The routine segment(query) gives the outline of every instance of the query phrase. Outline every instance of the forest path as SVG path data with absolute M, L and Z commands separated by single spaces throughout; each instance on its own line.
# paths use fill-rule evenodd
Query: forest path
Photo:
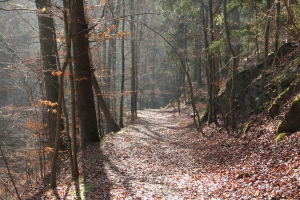
M 146 199 L 157 199 L 161 198 L 168 199 L 175 199 L 184 197 L 185 193 L 190 197 L 190 195 L 197 192 L 192 190 L 198 190 L 198 187 L 193 187 L 196 185 L 187 185 L 187 183 L 191 183 L 190 179 L 197 179 L 196 174 L 201 171 L 200 166 L 196 164 L 198 159 L 195 152 L 197 149 L 194 144 L 184 140 L 186 136 L 195 138 L 195 134 L 200 134 L 190 129 L 190 122 L 186 128 L 180 121 L 180 118 L 188 118 L 188 115 L 181 115 L 171 110 L 145 110 L 138 113 L 138 119 L 121 133 L 111 138 L 104 142 L 103 153 L 109 160 L 106 165 L 106 172 L 111 181 L 116 187 L 111 189 L 111 194 L 119 194 L 121 199 L 126 197 L 135 199 L 139 198 Z
M 121 200 L 140 199 L 146 200 L 200 199 L 300 199 L 300 132 L 295 133 L 278 143 L 274 142 L 275 137 L 274 132 L 278 122 L 267 118 L 262 115 L 257 123 L 252 125 L 248 133 L 237 139 L 228 136 L 225 131 L 211 126 L 204 126 L 205 133 L 213 137 L 209 140 L 203 137 L 195 128 L 193 121 L 189 114 L 190 110 L 186 106 L 181 115 L 171 109 L 151 110 L 138 111 L 138 117 L 134 123 L 128 125 L 118 133 L 106 135 L 100 149 L 98 144 L 91 145 L 79 153 L 79 159 L 80 179 L 74 183 L 70 181 L 69 161 L 65 160 L 60 167 L 57 189 L 51 192 L 42 193 L 42 199 L 75 199 L 79 196 L 83 199 Z

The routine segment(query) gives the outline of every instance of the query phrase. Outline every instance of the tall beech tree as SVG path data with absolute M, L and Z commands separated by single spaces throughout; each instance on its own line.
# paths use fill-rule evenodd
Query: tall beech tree
M 135 55 L 136 51 L 135 47 L 136 45 L 134 40 L 134 36 L 133 34 L 135 29 L 135 25 L 134 20 L 135 20 L 134 15 L 134 0 L 131 0 L 130 3 L 130 9 L 131 13 L 130 22 L 130 28 L 132 36 L 131 41 L 131 118 L 132 122 L 135 118 L 136 116 L 136 107 L 137 103 L 136 94 L 136 66 Z
M 56 37 L 55 32 L 54 21 L 51 15 L 51 0 L 36 0 L 35 2 L 38 10 L 38 18 L 39 32 L 41 52 L 43 73 L 44 73 L 44 79 L 46 95 L 46 99 L 44 100 L 50 101 L 54 103 L 58 101 L 58 89 L 59 85 L 57 76 L 52 76 L 52 72 L 57 70 L 57 62 L 55 53 L 56 43 Z M 55 142 L 56 128 L 56 114 L 50 111 L 56 107 L 49 107 L 48 116 L 48 128 L 50 140 L 50 146 L 53 147 Z
M 271 10 L 271 0 L 267 0 L 266 5 L 266 13 L 267 17 L 266 22 L 264 36 L 264 62 L 266 66 L 266 62 L 269 51 L 269 42 L 270 26 L 270 21 L 269 17 Z
M 229 28 L 227 23 L 228 17 L 227 18 L 226 0 L 223 0 L 223 10 L 224 24 L 226 37 L 226 41 L 227 47 L 229 50 L 232 56 L 232 83 L 230 97 L 230 111 L 231 123 L 231 127 L 234 128 L 236 127 L 235 112 L 235 102 L 236 84 L 236 77 L 237 63 L 237 59 L 236 54 L 231 44 Z
M 93 93 L 91 72 L 91 68 L 89 52 L 88 30 L 88 26 L 85 17 L 84 8 L 84 4 L 83 0 L 77 0 L 73 2 L 72 16 L 73 24 L 73 34 L 72 43 L 73 49 L 74 67 L 76 95 L 76 103 L 79 115 L 78 116 L 80 128 L 81 138 L 81 142 L 82 148 L 93 142 L 99 142 L 100 138 L 98 132 L 97 121 L 94 98 Z
M 121 79 L 121 95 L 120 100 L 119 117 L 119 125 L 122 129 L 124 126 L 123 121 L 123 117 L 124 99 L 124 91 L 125 73 L 125 42 L 124 35 L 122 35 L 121 44 L 121 63 L 122 67 L 121 72 L 122 70 Z M 122 3 L 122 11 L 124 17 L 125 15 L 125 0 L 123 0 Z M 122 31 L 124 34 L 125 30 L 125 21 L 123 18 L 122 23 Z

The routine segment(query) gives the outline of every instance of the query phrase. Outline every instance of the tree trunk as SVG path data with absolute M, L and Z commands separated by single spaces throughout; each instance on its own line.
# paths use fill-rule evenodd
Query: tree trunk
M 42 65 L 44 76 L 45 87 L 46 93 L 46 100 L 50 101 L 54 103 L 58 101 L 58 91 L 59 85 L 57 76 L 52 76 L 52 72 L 57 70 L 57 63 L 55 53 L 55 48 L 56 44 L 55 37 L 56 39 L 55 32 L 54 21 L 50 12 L 51 8 L 51 2 L 46 0 L 36 0 L 35 2 L 39 13 L 38 14 L 39 31 L 40 41 L 42 60 Z M 48 127 L 50 142 L 49 146 L 54 147 L 56 131 L 56 114 L 52 113 L 53 107 L 49 107 L 48 118 Z M 42 10 L 44 7 L 46 10 Z
M 202 43 L 200 35 L 203 28 L 203 26 L 199 26 L 199 34 L 195 37 L 195 41 L 196 57 L 197 73 L 197 84 L 198 88 L 202 87 L 203 86 L 202 77 L 202 61 L 201 57 L 202 52 L 201 51 L 202 47 Z M 200 8 L 199 13 L 199 17 L 201 20 L 201 14 L 202 10 Z
M 220 63 L 221 55 L 220 48 L 218 48 L 214 54 L 214 63 L 215 81 L 215 94 L 216 96 L 219 91 L 220 83 L 221 76 L 220 71 Z M 214 37 L 214 41 L 219 41 L 220 35 L 220 26 L 215 23 L 214 22 L 215 28 L 213 32 Z M 220 9 L 220 1 L 214 3 L 216 8 L 215 7 L 216 12 L 215 13 L 216 15 L 220 15 L 221 14 Z M 213 21 L 215 21 L 214 19 Z
M 230 14 L 231 22 L 231 27 L 230 27 L 232 31 L 239 31 L 240 29 L 240 17 L 239 6 L 236 6 L 232 11 L 231 16 Z M 240 61 L 241 46 L 243 46 L 240 43 L 240 38 L 238 38 L 236 39 L 232 42 L 236 44 L 234 45 L 236 46 L 232 47 L 234 49 L 236 57 L 236 61 L 238 65 Z
M 288 29 L 287 38 L 287 42 L 292 42 L 292 40 L 298 40 L 300 36 L 300 31 L 295 22 L 293 16 L 293 11 L 289 8 L 294 7 L 296 7 L 297 3 L 297 1 L 295 0 L 289 0 L 287 4 L 287 2 L 286 0 L 282 0 L 287 12 L 288 16 L 288 22 L 289 20 L 293 27 L 292 29 L 291 27 L 289 31 Z
M 208 40 L 208 36 L 207 31 L 208 27 L 207 26 L 208 12 L 206 12 L 206 17 L 205 14 L 205 6 L 203 0 L 202 2 L 202 7 L 201 5 L 202 15 L 202 23 L 203 29 L 202 27 L 203 32 L 206 55 L 206 61 L 207 59 L 206 68 L 206 77 L 207 81 L 208 99 L 209 109 L 208 122 L 209 124 L 212 123 L 213 119 L 213 101 L 212 84 L 213 84 L 212 81 L 211 76 L 212 78 L 211 71 L 212 66 L 211 63 L 212 59 L 211 56 L 208 51 L 209 45 Z
M 111 93 L 113 94 L 111 98 L 111 107 L 113 116 L 117 119 L 117 100 L 116 89 L 116 85 L 117 61 L 117 42 L 116 38 L 113 38 L 112 40 L 113 44 L 112 51 L 113 55 L 112 56 L 112 68 Z M 116 1 L 115 9 L 114 13 L 116 14 L 114 15 L 120 16 L 121 6 L 121 0 L 117 0 L 119 1 Z M 120 20 L 116 20 L 115 23 L 116 29 L 115 27 L 112 31 L 113 34 L 118 34 L 119 24 L 120 24 Z
M 216 103 L 215 98 L 217 94 L 217 84 L 218 86 L 217 79 L 217 75 L 215 65 L 215 54 L 210 54 L 209 56 L 209 60 L 208 60 L 210 68 L 210 90 L 209 90 L 211 94 L 210 93 L 211 98 L 210 102 L 209 117 L 210 120 L 208 122 L 209 124 L 213 122 L 213 121 L 217 124 L 218 124 L 216 114 Z M 214 22 L 213 1 L 211 0 L 209 2 L 209 21 L 210 27 L 209 25 L 210 33 L 210 44 L 212 44 L 213 43 L 215 39 L 214 34 Z
M 266 21 L 264 37 L 264 61 L 265 67 L 267 67 L 266 63 L 269 50 L 269 38 L 270 26 L 270 22 L 269 17 L 271 6 L 271 0 L 267 0 L 266 11 L 267 18 Z
M 275 54 L 274 59 L 276 59 L 277 52 L 279 48 L 279 32 L 280 20 L 279 16 L 280 18 L 280 1 L 276 0 L 275 1 L 276 8 L 275 23 L 275 37 L 274 52 Z
M 237 61 L 235 53 L 231 45 L 230 38 L 229 28 L 227 22 L 228 17 L 227 16 L 226 4 L 226 0 L 223 0 L 223 7 L 224 23 L 226 36 L 226 40 L 227 46 L 232 56 L 232 86 L 230 96 L 230 109 L 231 123 L 231 127 L 234 128 L 236 127 L 235 116 L 235 101 L 236 83 L 236 77 Z
M 195 42 L 196 48 L 195 46 L 196 50 L 196 63 L 197 69 L 196 67 L 197 72 L 196 70 L 197 76 L 197 84 L 198 88 L 202 87 L 203 83 L 202 82 L 202 67 L 201 50 L 202 47 L 200 37 L 196 37 L 195 40 L 196 40 Z
M 134 0 L 131 0 L 130 3 L 131 18 L 130 27 L 132 36 L 131 37 L 131 120 L 134 121 L 136 114 L 135 115 L 136 107 L 135 109 L 136 103 L 136 98 L 135 100 L 136 94 L 135 96 L 136 90 L 136 75 L 135 56 L 135 48 L 134 35 L 133 33 L 135 32 L 134 27 Z
M 119 126 L 115 121 L 109 110 L 109 109 L 103 97 L 100 87 L 96 78 L 93 74 L 92 76 L 92 80 L 94 89 L 98 100 L 100 104 L 100 106 L 104 113 L 104 115 L 109 126 L 110 130 L 113 130 L 111 131 L 116 132 L 120 131 L 120 127 Z
M 256 62 L 258 63 L 260 62 L 260 58 L 259 53 L 260 55 L 259 46 L 259 40 L 258 42 L 259 38 L 259 32 L 257 28 L 255 31 L 255 40 L 256 54 L 257 54 L 256 58 Z M 256 8 L 255 9 L 255 23 L 258 27 L 259 22 L 258 24 L 258 12 Z M 255 5 L 256 7 L 256 3 L 255 1 Z
M 72 179 L 73 181 L 77 179 L 79 175 L 78 167 L 77 152 L 77 147 L 76 126 L 76 117 L 75 90 L 75 86 L 73 68 L 72 62 L 68 62 L 69 66 L 69 71 L 70 75 L 69 77 L 70 81 L 71 99 L 71 119 L 72 125 L 71 130 L 72 128 L 71 138 L 72 162 L 73 166 L 72 167 Z M 71 59 L 71 54 L 72 36 L 73 24 L 72 22 L 68 22 L 69 17 L 71 16 L 72 16 L 73 8 L 73 3 L 71 0 L 67 6 L 67 4 L 66 0 L 63 0 L 65 10 L 64 13 L 64 18 L 65 32 L 67 44 L 67 55 L 69 55 L 69 57 L 67 57 L 67 61 Z M 69 10 L 69 16 L 67 10 Z
M 125 73 L 125 46 L 124 35 L 122 35 L 121 48 L 121 59 L 122 67 L 121 84 L 121 96 L 120 100 L 119 121 L 119 125 L 122 129 L 124 127 L 123 120 L 123 115 L 124 95 L 124 91 Z M 125 28 L 125 21 L 123 18 L 122 23 L 122 31 L 124 34 Z M 123 0 L 123 16 L 125 16 L 125 0 Z
M 74 64 L 76 96 L 77 104 L 77 108 L 80 113 L 78 117 L 79 121 L 81 137 L 81 144 L 82 148 L 84 148 L 93 142 L 99 142 L 100 138 L 98 132 L 97 121 L 95 107 L 92 85 L 91 69 L 89 53 L 89 45 L 87 28 L 88 28 L 85 17 L 84 10 L 84 4 L 83 0 L 76 0 L 73 4 L 73 15 L 72 19 L 74 20 L 73 27 L 73 33 L 74 35 L 72 39 L 73 50 Z

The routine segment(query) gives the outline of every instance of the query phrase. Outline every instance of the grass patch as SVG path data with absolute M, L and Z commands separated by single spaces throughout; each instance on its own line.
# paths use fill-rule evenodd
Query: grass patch
M 278 134 L 276 138 L 273 140 L 277 143 L 280 142 L 282 139 L 286 134 L 287 133 L 281 133 L 279 134 Z

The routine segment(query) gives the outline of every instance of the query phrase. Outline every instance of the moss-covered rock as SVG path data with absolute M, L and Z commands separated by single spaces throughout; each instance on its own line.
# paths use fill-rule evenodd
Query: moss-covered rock
M 243 114 L 243 118 L 246 119 L 249 117 L 251 112 L 254 107 L 255 109 L 256 103 L 255 98 L 261 94 L 260 84 L 256 84 L 253 82 L 259 82 L 262 78 L 261 74 L 263 69 L 261 64 L 251 68 L 246 69 L 238 73 L 237 74 L 236 93 L 236 97 L 237 107 L 241 110 Z M 219 109 L 220 113 L 228 113 L 230 110 L 229 100 L 230 96 L 232 83 L 231 79 L 229 79 L 226 84 L 226 85 L 225 89 L 220 91 L 218 95 L 218 99 Z
M 284 120 L 278 125 L 277 129 L 277 133 L 289 132 L 290 133 L 297 131 L 300 129 L 300 122 L 299 124 L 300 118 L 300 93 L 293 101 L 289 109 L 286 114 L 285 113 Z
M 258 65 L 244 69 L 236 74 L 236 95 L 235 99 L 236 105 L 236 112 L 239 116 L 241 121 L 246 122 L 252 114 L 258 114 L 267 109 L 271 117 L 274 117 L 278 115 L 280 109 L 280 105 L 291 95 L 294 90 L 295 86 L 300 90 L 300 84 L 293 85 L 297 79 L 297 74 L 299 70 L 300 66 L 295 63 L 290 67 L 287 62 L 291 62 L 285 60 L 285 63 L 281 65 L 281 61 L 280 59 L 294 51 L 297 46 L 291 43 L 289 43 L 280 47 L 280 48 L 277 54 L 271 53 L 268 55 L 266 63 L 263 61 Z M 224 88 L 218 93 L 217 100 L 218 110 L 219 114 L 230 113 L 230 106 L 229 102 L 232 83 L 232 78 L 228 79 Z M 276 63 L 274 61 L 276 55 Z M 267 63 L 267 67 L 263 65 Z M 295 68 L 294 71 L 291 69 Z
M 279 115 L 280 105 L 278 101 L 274 101 L 271 105 L 268 110 L 268 113 L 271 118 L 274 118 Z
M 243 128 L 243 134 L 245 134 L 250 130 L 251 126 L 252 123 L 256 121 L 257 118 L 255 116 L 254 119 L 250 120 L 248 123 L 247 122 Z
M 288 87 L 283 92 L 279 94 L 270 106 L 268 110 L 269 115 L 271 118 L 275 118 L 279 113 L 280 109 L 280 104 L 286 100 L 289 95 L 291 95 L 294 89 L 298 84 L 298 81 L 293 81 L 295 82 L 290 83 Z

